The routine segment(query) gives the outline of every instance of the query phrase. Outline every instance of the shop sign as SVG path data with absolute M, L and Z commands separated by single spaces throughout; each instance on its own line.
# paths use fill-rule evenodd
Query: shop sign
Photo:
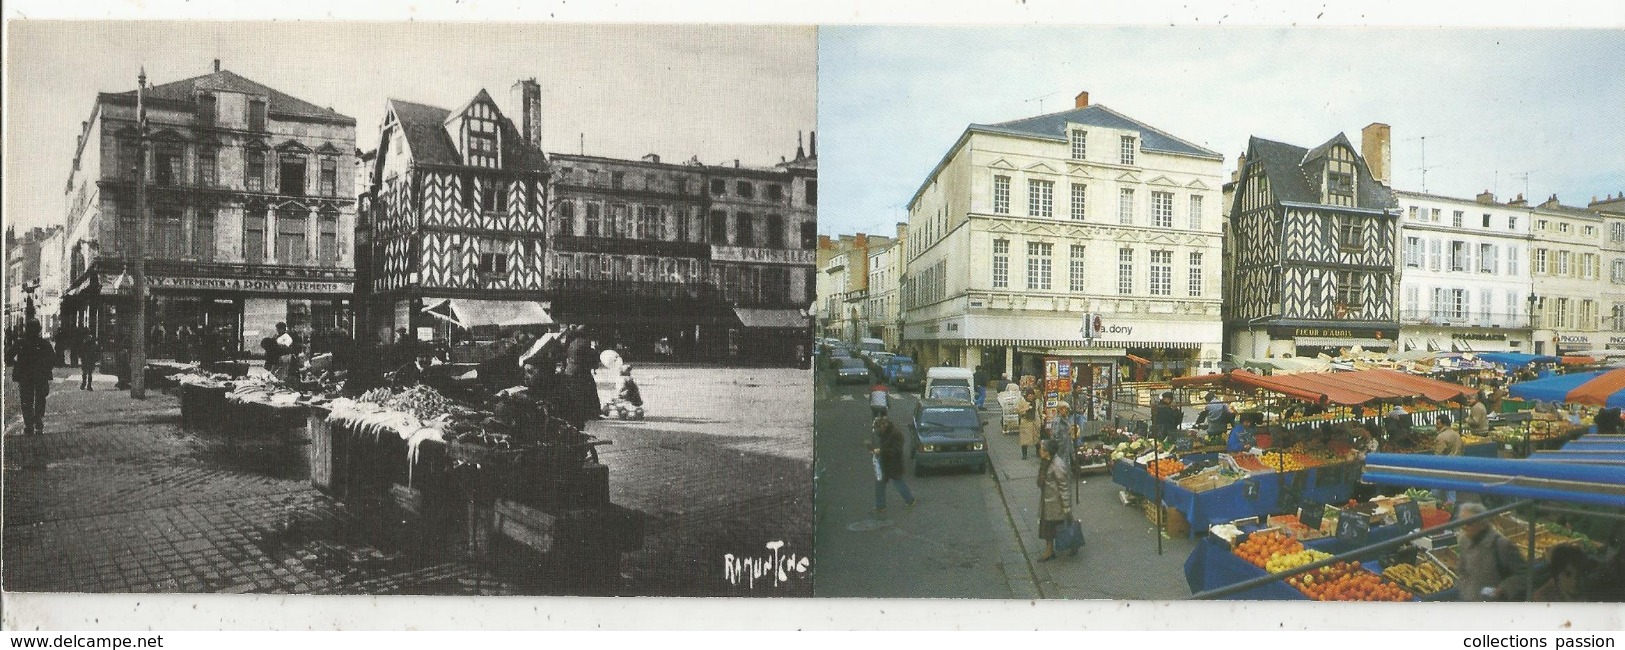
M 1507 335 L 1504 333 L 1480 332 L 1456 332 L 1451 335 L 1455 340 L 1478 341 L 1502 341 L 1507 340 Z
M 1272 338 L 1293 338 L 1306 337 L 1329 338 L 1367 338 L 1381 340 L 1395 340 L 1398 335 L 1398 328 L 1316 327 L 1274 326 L 1269 328 L 1269 333 Z
M 711 257 L 713 261 L 795 265 L 812 265 L 816 262 L 814 250 L 792 249 L 794 250 L 746 247 L 711 245 Z
M 1561 335 L 1558 337 L 1560 345 L 1573 346 L 1582 346 L 1591 344 L 1590 338 L 1582 335 Z
M 149 289 L 163 289 L 229 291 L 284 294 L 347 294 L 353 291 L 352 283 L 258 278 L 148 276 Z M 128 279 L 117 287 L 118 294 L 129 293 L 133 288 L 133 280 Z M 104 277 L 102 283 L 104 287 L 114 287 L 116 278 Z
M 1612 336 L 1608 338 L 1606 349 L 1625 349 L 1625 336 Z

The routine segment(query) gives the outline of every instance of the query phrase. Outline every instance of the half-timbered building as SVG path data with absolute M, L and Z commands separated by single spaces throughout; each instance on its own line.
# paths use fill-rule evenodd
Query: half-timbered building
M 1332 353 L 1355 346 L 1377 350 L 1391 350 L 1398 332 L 1396 260 L 1398 209 L 1391 189 L 1374 178 L 1367 161 L 1342 133 L 1314 149 L 1254 137 L 1250 138 L 1236 185 L 1230 220 L 1232 237 L 1227 240 L 1235 275 L 1231 278 L 1227 327 L 1232 356 L 1243 360 Z M 1379 166 L 1386 169 L 1387 125 L 1369 125 L 1365 143 L 1379 147 Z
M 196 332 L 208 329 L 230 350 L 258 353 L 258 341 L 283 321 L 297 334 L 319 342 L 349 335 L 353 268 L 351 240 L 356 215 L 351 176 L 355 165 L 355 119 L 289 95 L 220 68 L 217 59 L 213 73 L 146 88 L 144 99 L 149 127 L 145 179 L 135 176 L 141 151 L 136 92 L 99 93 L 89 118 L 82 125 L 72 170 L 67 181 L 64 254 L 68 286 L 62 303 L 63 319 L 108 339 L 121 314 L 133 310 L 134 284 L 127 265 L 136 236 L 146 236 L 145 271 L 150 291 L 147 324 L 170 335 L 184 327 Z M 135 200 L 137 183 L 147 184 L 149 215 L 145 232 Z M 170 348 L 160 346 L 148 354 L 165 355 Z

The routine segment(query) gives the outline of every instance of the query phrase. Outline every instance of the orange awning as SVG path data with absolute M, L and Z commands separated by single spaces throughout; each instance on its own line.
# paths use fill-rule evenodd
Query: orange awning
M 1436 402 L 1459 399 L 1476 391 L 1470 387 L 1385 369 L 1346 372 L 1297 374 L 1278 376 L 1262 376 L 1240 369 L 1223 375 L 1210 375 L 1175 379 L 1172 384 L 1177 387 L 1219 385 L 1234 389 L 1264 389 L 1297 399 L 1314 402 L 1324 401 L 1341 405 L 1362 405 L 1373 401 L 1417 397 Z
M 1567 401 L 1570 402 L 1602 407 L 1607 405 L 1607 399 L 1617 392 L 1625 388 L 1625 369 L 1617 369 L 1602 374 L 1570 391 L 1567 396 Z
M 1126 354 L 1126 358 L 1136 363 L 1143 365 L 1149 365 L 1152 363 L 1150 361 L 1141 357 L 1131 354 Z
M 1588 356 L 1569 355 L 1561 357 L 1560 361 L 1564 365 L 1591 365 L 1599 362 L 1596 358 Z

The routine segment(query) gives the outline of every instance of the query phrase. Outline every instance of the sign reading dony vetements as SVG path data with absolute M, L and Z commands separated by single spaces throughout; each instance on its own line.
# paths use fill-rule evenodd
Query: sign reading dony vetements
M 211 290 L 220 291 L 238 291 L 254 293 L 295 294 L 347 294 L 353 292 L 353 282 L 339 282 L 261 278 L 223 277 L 196 277 L 148 275 L 149 288 L 160 289 Z M 100 277 L 101 293 L 129 293 L 131 284 L 127 279 L 121 281 L 118 275 L 104 274 Z

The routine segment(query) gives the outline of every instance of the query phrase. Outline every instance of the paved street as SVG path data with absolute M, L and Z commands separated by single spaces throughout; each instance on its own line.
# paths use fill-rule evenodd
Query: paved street
M 869 439 L 866 387 L 851 385 L 829 389 L 820 386 L 815 418 L 817 435 L 816 591 L 819 596 L 854 597 L 1173 599 L 1190 595 L 1181 571 L 1194 544 L 1186 539 L 1163 539 L 1164 554 L 1157 555 L 1157 535 L 1141 509 L 1123 505 L 1107 472 L 1083 476 L 1075 509 L 1089 543 L 1078 556 L 1040 563 L 1044 543 L 1037 536 L 1037 459 L 1022 460 L 1015 437 L 998 433 L 999 410 L 990 399 L 986 416 L 993 469 L 988 476 L 962 471 L 942 471 L 906 479 L 920 501 L 914 510 L 902 508 L 895 493 L 889 493 L 890 507 L 883 515 L 872 515 L 873 474 L 866 446 Z M 905 431 L 916 400 L 910 393 L 893 394 L 891 417 Z
M 144 402 L 112 389 L 112 376 L 100 376 L 95 393 L 76 390 L 77 370 L 59 369 L 53 382 L 45 435 L 20 437 L 15 384 L 6 380 L 4 503 L 4 589 L 18 591 L 441 594 L 549 593 L 549 586 L 514 578 L 513 567 L 475 563 L 440 545 L 424 544 L 407 526 L 350 509 L 310 487 L 305 440 L 240 438 L 182 430 L 177 399 L 152 390 Z M 806 552 L 811 548 L 809 475 L 812 455 L 808 373 L 789 370 L 642 367 L 637 373 L 651 417 L 643 422 L 602 421 L 588 426 L 593 433 L 616 442 L 601 455 L 611 468 L 612 501 L 645 515 L 645 546 L 623 561 L 621 594 L 810 595 L 811 581 L 804 576 L 779 586 L 726 582 L 723 555 L 768 556 L 767 542 L 785 541 L 781 553 Z M 604 375 L 599 390 L 611 387 Z

